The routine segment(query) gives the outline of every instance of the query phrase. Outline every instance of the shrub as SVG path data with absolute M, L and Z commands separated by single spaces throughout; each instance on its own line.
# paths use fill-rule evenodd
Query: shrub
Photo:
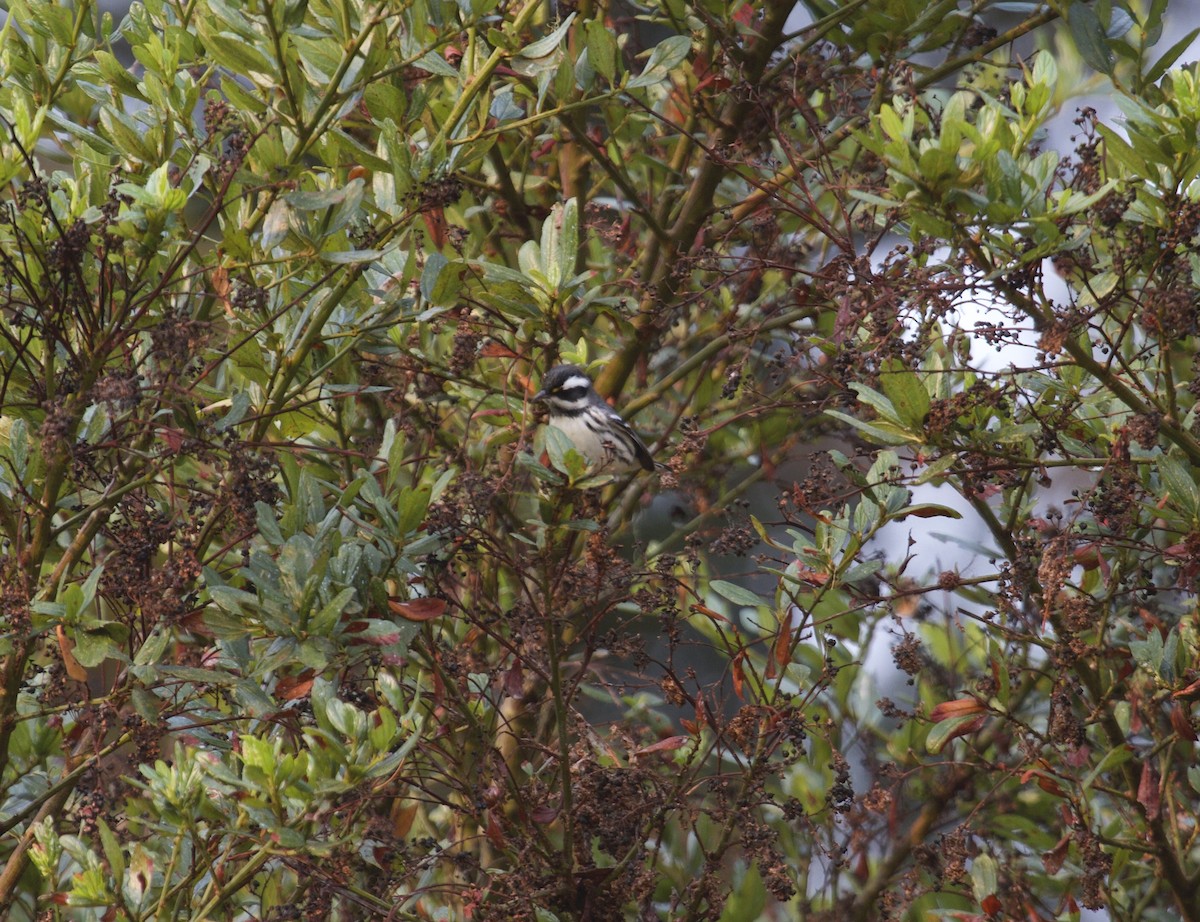
M 638 8 L 582 2 L 551 22 L 542 2 L 147 0 L 121 19 L 80 3 L 12 2 L 0 41 L 0 625 L 0 903 L 8 919 L 1078 918 L 1082 906 L 1123 919 L 1200 919 L 1194 805 L 1200 442 L 1195 432 L 1198 69 L 1172 67 L 1193 36 L 1157 53 L 1165 2 L 1143 12 L 1109 4 L 673 3 Z M 531 398 L 545 369 L 561 361 L 588 366 L 668 469 L 639 479 L 597 474 L 537 420 Z M 1054 149 L 1052 121 L 1088 78 L 1114 89 L 1124 122 L 1080 110 L 1070 153 Z M 886 642 L 901 679 L 876 667 Z

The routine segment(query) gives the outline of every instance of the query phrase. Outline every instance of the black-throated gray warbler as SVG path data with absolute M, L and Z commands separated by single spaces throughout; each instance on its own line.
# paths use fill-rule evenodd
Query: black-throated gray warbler
M 594 388 L 591 380 L 582 369 L 573 365 L 559 365 L 548 370 L 542 380 L 542 388 L 532 399 L 546 404 L 549 410 L 549 424 L 561 430 L 593 469 L 621 472 L 640 466 L 649 472 L 655 470 L 655 463 L 646 446 L 625 420 L 601 398 Z

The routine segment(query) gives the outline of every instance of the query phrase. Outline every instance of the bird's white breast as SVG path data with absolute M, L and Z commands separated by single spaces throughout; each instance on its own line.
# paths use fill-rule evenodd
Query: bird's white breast
M 553 420 L 551 424 L 562 431 L 570 440 L 575 448 L 587 461 L 594 472 L 604 468 L 614 472 L 632 466 L 626 461 L 622 461 L 620 447 L 615 440 L 614 434 L 597 432 L 585 422 L 589 414 L 581 414 L 574 416 L 561 416 Z

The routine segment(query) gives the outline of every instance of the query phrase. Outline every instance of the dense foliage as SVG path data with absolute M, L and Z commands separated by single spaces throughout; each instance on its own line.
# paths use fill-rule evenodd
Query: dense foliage
M 882 0 L 548 5 L 539 0 L 146 0 L 116 22 L 95 4 L 8 0 L 0 61 L 0 916 L 19 919 L 1077 919 L 1085 907 L 1121 920 L 1200 919 L 1197 739 L 1199 538 L 1200 68 L 1173 66 L 1194 35 L 1157 49 L 1167 3 Z M 669 469 L 632 478 L 598 474 L 538 420 L 531 398 L 545 369 L 564 360 L 588 366 Z M 1114 94 L 1123 116 L 1105 120 L 1069 100 L 1087 87 Z M 1075 119 L 1070 144 L 1051 144 L 1050 126 Z

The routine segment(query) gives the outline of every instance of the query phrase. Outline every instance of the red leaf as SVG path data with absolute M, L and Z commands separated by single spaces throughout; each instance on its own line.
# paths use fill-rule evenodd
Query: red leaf
M 934 724 L 947 719 L 985 713 L 985 707 L 977 700 L 973 698 L 964 698 L 940 703 L 936 705 L 930 715 L 930 719 Z
M 298 676 L 283 676 L 277 681 L 275 689 L 276 695 L 280 700 L 289 701 L 305 697 L 310 693 L 314 679 L 314 671 L 310 669 L 304 671 Z
M 1074 562 L 1086 570 L 1092 570 L 1100 567 L 1102 560 L 1097 543 L 1092 543 L 1076 548 L 1073 553 Z
M 74 643 L 67 635 L 63 626 L 60 624 L 56 626 L 56 634 L 63 663 L 66 671 L 70 678 L 80 682 L 87 682 L 88 674 L 86 670 L 73 655 Z
M 499 342 L 492 340 L 484 344 L 480 350 L 480 355 L 484 357 L 503 358 L 519 358 L 519 355 L 510 348 Z
M 359 638 L 355 638 L 355 643 L 379 646 L 389 646 L 398 643 L 402 637 L 398 632 L 382 634 L 375 633 Z M 346 627 L 346 634 L 351 635 L 365 634 L 372 627 L 368 622 L 359 620 L 348 623 Z
M 529 818 L 538 824 L 544 826 L 550 825 L 553 821 L 558 819 L 558 808 L 545 803 L 540 807 L 533 807 L 533 813 L 529 813 Z
M 743 653 L 738 653 L 731 662 L 731 673 L 734 692 L 740 699 L 745 700 L 743 695 L 744 675 L 741 663 Z
M 795 568 L 795 578 L 812 586 L 820 587 L 825 585 L 830 581 L 830 577 L 827 573 L 820 572 L 797 561 Z
M 1137 798 L 1145 810 L 1148 818 L 1155 819 L 1160 815 L 1160 807 L 1159 788 L 1157 774 L 1147 760 L 1143 765 L 1137 793 Z
M 1037 778 L 1037 783 L 1040 788 L 1053 796 L 1064 798 L 1067 796 L 1062 787 L 1053 779 L 1040 775 Z
M 632 756 L 637 757 L 660 752 L 668 752 L 678 750 L 691 741 L 691 736 L 673 736 L 634 751 Z
M 1198 738 L 1189 716 L 1182 706 L 1177 703 L 1170 708 L 1169 717 L 1172 728 L 1179 737 L 1195 743 Z
M 990 894 L 981 901 L 980 905 L 983 910 L 990 915 L 998 914 L 1002 908 L 1001 900 L 994 894 Z
M 728 618 L 713 610 L 701 604 L 693 604 L 690 609 L 693 612 L 703 614 L 717 621 L 725 623 L 730 623 Z
M 422 622 L 432 620 L 442 615 L 447 607 L 447 602 L 441 599 L 429 598 L 419 598 L 404 602 L 389 598 L 388 607 L 393 613 L 409 621 Z
M 1184 698 L 1191 699 L 1200 696 L 1200 679 L 1197 679 L 1185 687 L 1172 693 L 1172 699 L 1178 699 Z
M 494 811 L 491 810 L 487 811 L 486 834 L 490 842 L 495 846 L 499 848 L 504 846 L 505 839 Z
M 166 443 L 172 453 L 179 453 L 183 445 L 183 434 L 181 430 L 170 428 L 160 427 L 159 432 L 162 438 Z
M 791 618 L 785 618 L 780 626 L 774 648 L 774 655 L 776 663 L 782 668 L 786 667 L 789 663 L 791 658 Z
M 1061 868 L 1069 851 L 1070 837 L 1065 835 L 1050 851 L 1045 852 L 1042 856 L 1045 870 L 1048 875 L 1056 875 Z
M 949 514 L 944 510 L 938 507 L 924 505 L 926 506 L 916 506 L 902 512 L 903 517 L 930 518 L 946 517 Z
M 446 243 L 448 239 L 448 223 L 445 218 L 444 210 L 439 207 L 432 207 L 421 212 L 421 216 L 425 224 L 434 248 L 441 249 Z
M 1090 747 L 1085 744 L 1074 748 L 1067 751 L 1063 759 L 1069 767 L 1077 769 L 1081 768 L 1089 762 L 1091 751 Z
M 227 315 L 231 317 L 236 316 L 232 303 L 229 297 L 232 287 L 229 277 L 228 269 L 222 265 L 218 265 L 210 275 L 210 288 L 221 302 Z M 179 447 L 174 447 L 173 451 L 178 451 Z
M 521 699 L 524 695 L 524 690 L 523 671 L 518 660 L 510 669 L 506 671 L 504 679 L 504 686 L 506 694 L 515 699 Z
M 547 805 L 542 805 L 535 808 L 531 813 L 531 817 L 535 823 L 545 825 L 554 822 L 559 814 L 559 808 Z
M 927 743 L 930 752 L 940 752 L 946 744 L 955 739 L 973 734 L 982 728 L 986 719 L 986 715 L 980 715 L 973 718 L 968 714 L 947 724 L 945 728 L 930 733 Z
M 205 624 L 205 608 L 195 608 L 180 617 L 177 623 L 189 632 L 198 634 L 207 637 L 211 637 L 215 636 L 214 632 Z
M 418 804 L 412 804 L 405 806 L 400 806 L 403 801 L 397 800 L 393 808 L 391 817 L 393 834 L 398 838 L 403 839 L 409 834 L 418 811 Z

